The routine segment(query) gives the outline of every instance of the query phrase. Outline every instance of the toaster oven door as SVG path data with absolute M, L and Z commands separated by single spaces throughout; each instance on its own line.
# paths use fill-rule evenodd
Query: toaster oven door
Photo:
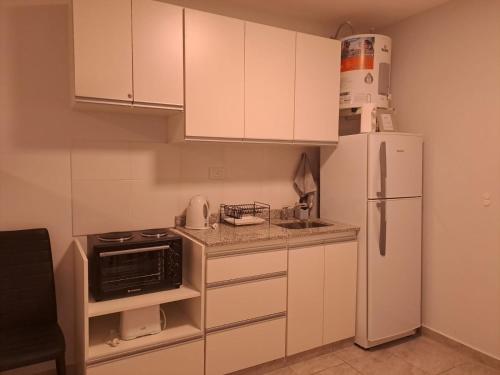
M 99 268 L 99 285 L 100 293 L 103 298 L 133 294 L 159 289 L 165 284 L 165 265 L 166 253 L 170 247 L 167 245 L 160 246 L 100 252 L 98 256 Z

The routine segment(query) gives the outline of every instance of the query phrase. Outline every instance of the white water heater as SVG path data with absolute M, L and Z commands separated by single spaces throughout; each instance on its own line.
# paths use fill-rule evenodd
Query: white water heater
M 340 109 L 361 107 L 364 104 L 371 103 L 380 108 L 389 108 L 390 92 L 391 50 L 391 39 L 387 36 L 375 34 L 362 34 L 345 37 L 341 41 Z

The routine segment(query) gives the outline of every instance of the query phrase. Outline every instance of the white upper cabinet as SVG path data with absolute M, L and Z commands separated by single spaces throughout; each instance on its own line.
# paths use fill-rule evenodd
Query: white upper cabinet
M 296 58 L 295 110 L 295 130 L 294 137 L 295 141 L 324 142 L 338 142 L 339 95 L 340 86 L 340 41 L 301 33 L 297 33 Z
M 133 63 L 134 102 L 178 106 L 183 106 L 183 8 L 158 1 L 148 0 L 132 0 Z
M 132 102 L 132 55 L 131 0 L 73 0 L 73 15 L 75 78 L 75 97 L 106 99 Z
M 295 44 L 296 32 L 258 24 L 246 22 L 245 29 L 245 138 L 271 140 L 293 140 L 295 73 Z
M 153 0 L 73 0 L 73 16 L 75 79 L 75 96 L 79 99 L 94 101 L 126 102 L 143 105 L 183 107 L 183 8 Z
M 231 138 L 243 139 L 244 133 L 244 21 L 189 9 L 185 9 L 185 106 L 186 110 L 185 127 L 185 137 Z

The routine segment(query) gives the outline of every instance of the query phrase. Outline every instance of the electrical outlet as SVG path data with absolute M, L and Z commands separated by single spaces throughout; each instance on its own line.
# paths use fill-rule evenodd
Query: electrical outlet
M 209 179 L 214 180 L 223 180 L 225 177 L 225 171 L 224 167 L 209 167 Z

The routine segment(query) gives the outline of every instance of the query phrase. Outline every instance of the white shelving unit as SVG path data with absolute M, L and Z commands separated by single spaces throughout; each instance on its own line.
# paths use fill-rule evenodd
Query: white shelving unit
M 136 352 L 150 349 L 176 342 L 182 339 L 201 336 L 201 330 L 191 318 L 185 313 L 181 307 L 174 303 L 173 306 L 162 307 L 165 308 L 167 317 L 166 329 L 158 334 L 146 336 L 131 340 L 121 340 L 118 346 L 114 347 L 107 344 L 108 336 L 110 330 L 119 331 L 119 313 L 106 315 L 91 319 L 89 326 L 90 337 L 89 346 L 88 362 L 95 362 L 104 359 L 126 354 L 131 354 Z
M 81 375 L 99 373 L 96 368 L 106 369 L 110 360 L 117 360 L 123 362 L 123 368 L 127 367 L 129 359 L 144 354 L 144 360 L 157 349 L 168 350 L 169 346 L 175 346 L 180 343 L 188 343 L 192 340 L 199 340 L 203 338 L 204 326 L 204 297 L 201 292 L 204 287 L 203 247 L 193 242 L 185 241 L 183 248 L 183 283 L 180 288 L 141 295 L 105 301 L 95 301 L 89 293 L 88 264 L 87 255 L 79 241 L 75 240 L 74 244 L 75 252 L 75 275 L 76 299 L 75 308 L 78 369 L 77 373 Z M 120 340 L 117 346 L 112 346 L 108 344 L 113 332 L 118 335 L 120 324 L 120 312 L 159 304 L 166 314 L 166 328 L 159 333 L 130 340 Z M 203 361 L 203 357 L 198 360 Z
M 110 300 L 97 302 L 91 297 L 89 298 L 88 313 L 88 317 L 94 317 L 124 311 L 160 304 L 198 297 L 202 294 L 189 284 L 185 284 L 180 287 L 181 288 L 164 291 Z

